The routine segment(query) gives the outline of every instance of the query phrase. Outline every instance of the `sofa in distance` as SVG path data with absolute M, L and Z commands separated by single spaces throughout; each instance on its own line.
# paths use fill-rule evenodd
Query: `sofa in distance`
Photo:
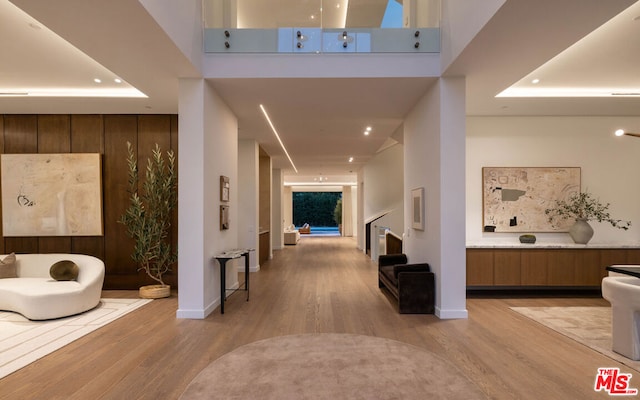
M 16 277 L 0 279 L 0 310 L 11 311 L 19 313 L 31 320 L 42 320 L 59 318 L 77 314 L 91 309 L 99 305 L 104 278 L 105 270 L 103 261 L 92 256 L 76 254 L 16 254 Z M 50 276 L 50 269 L 53 264 L 64 260 L 69 260 L 79 266 L 77 280 L 57 281 Z
M 413 264 L 409 264 L 405 254 L 390 254 L 378 256 L 378 267 L 379 287 L 387 289 L 398 301 L 398 309 L 399 313 L 433 314 L 435 301 L 435 286 L 434 273 L 430 271 L 430 267 L 428 263 Z

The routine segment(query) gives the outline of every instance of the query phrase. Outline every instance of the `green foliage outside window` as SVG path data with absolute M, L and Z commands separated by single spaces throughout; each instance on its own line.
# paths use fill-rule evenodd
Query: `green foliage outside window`
M 306 223 L 312 226 L 323 227 L 336 227 L 338 226 L 334 218 L 334 211 L 339 200 L 342 194 L 339 192 L 293 192 L 293 223 L 299 227 Z

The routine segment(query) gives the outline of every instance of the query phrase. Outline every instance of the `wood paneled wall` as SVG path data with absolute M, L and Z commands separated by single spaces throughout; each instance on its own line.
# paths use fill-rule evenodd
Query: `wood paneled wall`
M 106 269 L 104 289 L 136 289 L 142 285 L 154 283 L 142 272 L 137 271 L 137 266 L 130 256 L 134 241 L 127 236 L 125 227 L 117 222 L 128 205 L 127 141 L 131 142 L 137 150 L 139 166 L 142 171 L 157 142 L 163 151 L 172 148 L 177 156 L 178 146 L 178 115 L 0 115 L 0 153 L 102 153 L 103 207 L 104 236 L 86 237 L 4 237 L 0 228 L 0 254 L 17 253 L 79 253 L 92 255 L 104 260 Z M 165 275 L 167 284 L 177 287 L 177 264 L 170 273 Z M 171 240 L 177 247 L 177 208 L 173 215 Z

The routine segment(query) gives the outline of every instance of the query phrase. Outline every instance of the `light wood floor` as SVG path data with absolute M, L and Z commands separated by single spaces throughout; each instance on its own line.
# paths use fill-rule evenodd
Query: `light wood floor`
M 633 371 L 510 310 L 509 306 L 605 306 L 607 302 L 599 298 L 566 298 L 468 299 L 468 320 L 440 320 L 431 315 L 401 315 L 396 312 L 395 305 L 377 286 L 377 265 L 355 248 L 355 242 L 348 238 L 303 238 L 297 245 L 275 252 L 274 259 L 263 265 L 261 271 L 251 275 L 251 300 L 246 303 L 243 291 L 232 295 L 227 303 L 224 316 L 217 310 L 204 320 L 176 320 L 177 298 L 157 300 L 94 332 L 0 381 L 0 399 L 176 399 L 195 376 L 212 361 L 235 348 L 251 342 L 280 335 L 323 332 L 353 333 L 394 339 L 427 349 L 449 360 L 493 399 L 575 399 L 608 398 L 607 394 L 593 392 L 597 367 L 620 367 L 625 373 Z M 106 291 L 103 297 L 136 297 L 136 292 Z M 640 378 L 634 376 L 631 387 L 640 387 Z M 251 377 L 237 376 L 250 384 Z

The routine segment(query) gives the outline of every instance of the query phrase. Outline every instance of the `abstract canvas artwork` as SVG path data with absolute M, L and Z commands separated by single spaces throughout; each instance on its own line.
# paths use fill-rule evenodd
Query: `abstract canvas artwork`
M 558 226 L 552 226 L 548 221 L 545 209 L 554 207 L 556 200 L 565 200 L 575 193 L 580 192 L 581 182 L 581 171 L 579 167 L 485 167 L 482 169 L 483 181 L 483 232 L 538 232 L 567 231 L 574 221 L 568 220 L 563 224 Z
M 99 236 L 103 235 L 102 204 L 101 158 L 99 153 L 70 153 L 68 154 L 2 154 L 0 158 L 2 193 L 3 236 Z

